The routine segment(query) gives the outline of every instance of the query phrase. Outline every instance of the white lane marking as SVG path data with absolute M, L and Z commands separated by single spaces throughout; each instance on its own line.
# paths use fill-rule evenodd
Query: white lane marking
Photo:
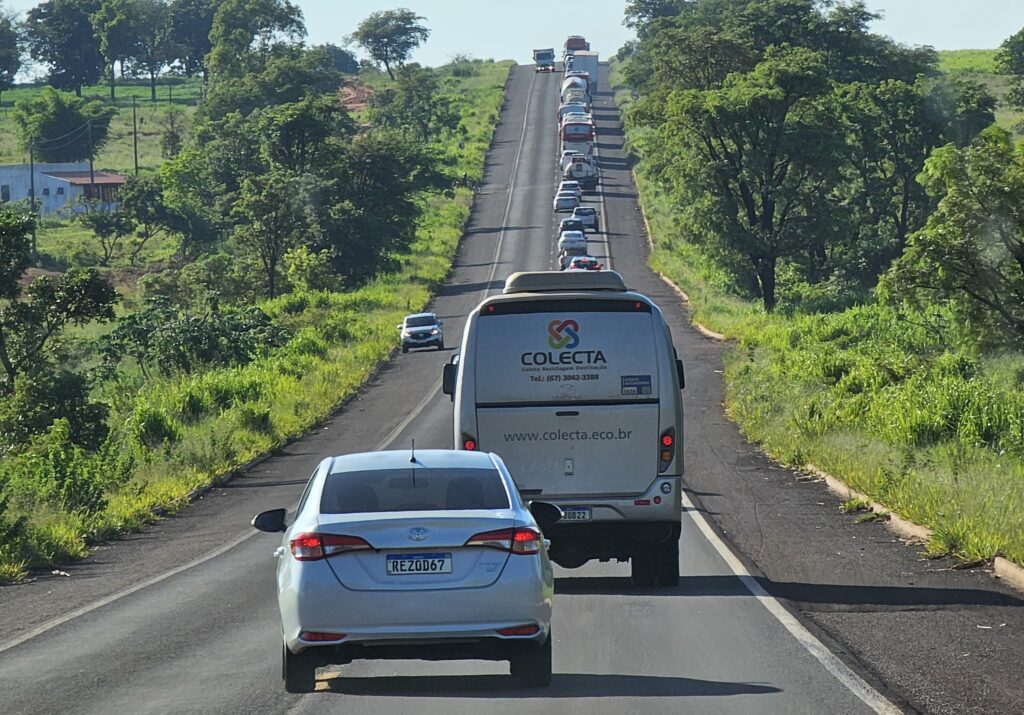
M 209 561 L 223 554 L 261 532 L 250 529 L 213 551 L 181 566 L 93 602 L 42 624 L 13 639 L 0 644 L 0 653 L 4 652 L 68 622 Z M 529 105 L 535 77 L 531 79 L 527 103 L 523 129 L 513 165 L 512 181 L 509 186 L 509 198 L 506 204 L 503 226 L 495 252 L 495 258 L 488 283 L 493 282 L 501 247 L 501 243 L 505 233 L 504 228 L 509 213 L 515 178 L 527 125 Z M 373 447 L 373 451 L 382 450 L 426 408 L 442 386 L 439 378 L 416 407 L 383 440 Z M 482 292 L 486 295 L 486 287 Z
M 682 495 L 683 506 L 701 533 L 731 570 L 758 601 L 797 641 L 811 655 L 848 690 L 879 715 L 901 715 L 902 711 L 853 671 L 809 631 L 774 597 L 770 595 L 750 573 L 729 547 L 711 527 L 707 520 L 684 491 Z
M 490 286 L 493 282 L 498 268 L 503 242 L 505 238 L 507 225 L 514 193 L 520 160 L 530 117 L 530 107 L 537 73 L 533 74 L 529 85 L 527 99 L 524 110 L 524 119 L 519 141 L 513 161 L 508 189 L 508 195 L 501 223 L 501 228 L 495 250 L 494 258 L 487 282 L 481 293 L 485 299 L 490 291 Z
M 44 623 L 11 640 L 0 645 L 0 653 L 15 647 L 52 629 L 88 613 L 183 572 L 219 556 L 245 541 L 258 532 L 251 530 L 244 533 L 213 551 L 199 558 L 181 566 L 115 593 Z

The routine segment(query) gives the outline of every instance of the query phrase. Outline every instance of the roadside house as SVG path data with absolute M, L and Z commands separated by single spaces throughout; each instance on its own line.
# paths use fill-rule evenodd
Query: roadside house
M 96 171 L 90 176 L 88 163 L 36 163 L 34 167 L 35 179 L 35 193 L 40 216 L 48 216 L 64 211 L 83 210 L 77 206 L 82 198 L 97 199 L 104 208 L 112 208 L 116 205 L 118 192 L 127 179 L 123 176 L 112 172 Z M 31 182 L 29 163 L 12 165 L 0 165 L 0 203 L 26 201 L 30 198 Z

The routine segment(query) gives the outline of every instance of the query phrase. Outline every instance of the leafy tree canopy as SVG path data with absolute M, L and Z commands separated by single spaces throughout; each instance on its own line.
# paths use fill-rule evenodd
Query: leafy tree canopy
M 217 81 L 228 81 L 240 78 L 249 72 L 257 71 L 271 55 L 274 48 L 284 39 L 296 40 L 305 36 L 305 27 L 300 9 L 289 0 L 222 0 L 214 16 L 210 36 L 211 50 L 206 60 L 207 67 Z
M 47 0 L 28 11 L 24 24 L 27 43 L 31 58 L 49 67 L 48 83 L 59 89 L 73 90 L 80 97 L 82 86 L 95 84 L 102 76 L 104 61 L 99 42 L 90 19 L 99 9 L 101 0 Z
M 935 151 L 925 165 L 922 180 L 929 191 L 940 197 L 938 207 L 921 230 L 910 237 L 906 251 L 896 262 L 882 285 L 882 295 L 892 300 L 922 305 L 938 300 L 963 301 L 973 315 L 998 326 L 1019 346 L 1024 344 L 1024 152 L 1014 146 L 1011 134 L 994 125 L 983 131 L 970 146 L 963 148 L 949 145 Z
M 430 30 L 419 22 L 426 19 L 404 7 L 393 10 L 379 11 L 372 13 L 361 22 L 350 38 L 365 50 L 373 61 L 384 68 L 393 80 L 395 76 L 394 69 L 403 65 L 413 51 L 429 38 Z
M 39 94 L 17 101 L 12 117 L 17 126 L 22 147 L 27 150 L 30 144 L 34 145 L 36 159 L 48 162 L 74 162 L 86 159 L 90 154 L 90 125 L 92 150 L 97 152 L 107 141 L 110 121 L 117 112 L 116 108 L 96 100 L 88 100 L 55 90 L 51 87 L 44 87 Z

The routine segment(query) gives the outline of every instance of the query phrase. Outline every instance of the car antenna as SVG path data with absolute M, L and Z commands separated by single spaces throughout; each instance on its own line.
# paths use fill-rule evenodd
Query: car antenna
M 416 470 L 415 466 L 416 462 L 415 453 L 415 438 L 411 438 L 411 451 L 410 462 L 414 465 L 412 469 L 412 482 L 414 488 L 415 486 L 415 478 Z

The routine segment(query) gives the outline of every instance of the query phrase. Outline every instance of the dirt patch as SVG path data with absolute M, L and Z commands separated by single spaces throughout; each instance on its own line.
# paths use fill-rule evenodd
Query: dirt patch
M 368 102 L 373 93 L 372 89 L 361 82 L 360 80 L 354 78 L 347 81 L 345 85 L 341 88 L 341 100 L 342 104 L 349 113 L 355 113 L 365 110 Z
M 18 282 L 22 288 L 26 288 L 37 278 L 44 276 L 48 276 L 57 279 L 63 274 L 59 271 L 33 267 L 29 267 L 22 275 Z

